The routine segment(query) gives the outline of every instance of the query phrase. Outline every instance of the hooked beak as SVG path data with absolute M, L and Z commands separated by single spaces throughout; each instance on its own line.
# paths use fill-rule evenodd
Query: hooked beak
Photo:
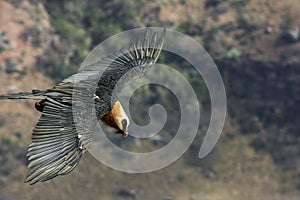
M 118 130 L 117 129 L 116 134 L 122 134 L 122 135 L 124 138 L 128 136 L 128 132 L 126 131 Z
M 128 136 L 128 132 L 123 132 L 122 136 L 124 137 L 124 138 Z

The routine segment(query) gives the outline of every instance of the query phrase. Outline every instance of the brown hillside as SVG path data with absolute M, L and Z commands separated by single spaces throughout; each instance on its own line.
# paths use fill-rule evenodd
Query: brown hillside
M 27 161 L 26 157 L 27 147 L 31 140 L 31 131 L 40 115 L 34 108 L 34 101 L 0 101 L 0 200 L 21 199 L 96 199 L 107 200 L 136 199 L 151 200 L 155 199 L 170 200 L 238 200 L 242 199 L 273 200 L 299 200 L 299 126 L 295 116 L 300 115 L 286 115 L 292 110 L 299 110 L 299 93 L 300 39 L 291 35 L 291 31 L 300 27 L 300 5 L 298 0 L 275 1 L 263 0 L 232 0 L 224 1 L 168 0 L 151 2 L 147 1 L 136 17 L 136 26 L 145 26 L 157 23 L 183 32 L 193 37 L 205 47 L 216 62 L 221 70 L 228 93 L 228 104 L 229 110 L 223 133 L 214 151 L 206 159 L 199 160 L 197 156 L 200 144 L 200 137 L 196 139 L 190 149 L 178 161 L 160 171 L 143 174 L 130 174 L 119 172 L 104 166 L 87 153 L 74 171 L 65 176 L 31 186 L 23 182 L 27 171 Z M 55 73 L 57 63 L 70 63 L 70 53 L 75 47 L 65 48 L 61 36 L 56 33 L 50 22 L 50 17 L 45 7 L 45 1 L 24 0 L 20 1 L 0 1 L 0 94 L 49 88 L 53 86 L 55 81 L 50 78 L 46 72 L 50 71 Z M 288 79 L 280 77 L 282 72 Z M 283 142 L 275 139 L 284 137 Z M 283 159 L 287 154 L 292 156 Z M 283 120 L 288 117 L 288 121 Z M 279 97 L 275 98 L 280 93 Z

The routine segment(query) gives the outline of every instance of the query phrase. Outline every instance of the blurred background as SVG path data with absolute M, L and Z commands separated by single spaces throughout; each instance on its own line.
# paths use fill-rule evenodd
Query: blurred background
M 210 114 L 210 100 L 204 83 L 187 65 L 185 61 L 164 51 L 158 61 L 180 70 L 197 90 L 203 106 L 201 112 L 204 119 L 199 128 L 199 134 L 190 148 L 181 158 L 171 165 L 161 170 L 145 174 L 128 174 L 116 171 L 101 164 L 87 153 L 73 172 L 65 176 L 31 186 L 23 182 L 27 171 L 26 147 L 31 141 L 31 131 L 40 115 L 34 108 L 34 101 L 0 101 L 0 200 L 29 199 L 88 199 L 119 200 L 124 199 L 199 200 L 271 199 L 286 200 L 299 199 L 300 183 L 300 43 L 300 0 L 171 0 L 137 1 L 115 0 L 110 1 L 28 0 L 0 0 L 0 94 L 49 88 L 77 70 L 80 64 L 90 51 L 102 41 L 115 34 L 132 28 L 150 26 L 166 27 L 187 34 L 201 44 L 215 61 L 222 75 L 227 93 L 228 111 L 224 129 L 220 139 L 213 151 L 204 159 L 198 159 L 198 153 Z M 147 124 L 147 107 L 157 102 L 163 104 L 176 122 L 177 117 L 176 110 L 166 99 L 174 99 L 174 95 L 166 90 L 151 85 L 137 90 L 135 100 L 142 106 L 133 108 L 136 123 Z M 172 133 L 165 131 L 162 137 L 150 141 L 126 142 L 116 139 L 115 143 L 140 151 L 145 151 L 159 148 L 172 137 Z M 174 127 L 171 118 L 168 124 L 170 130 Z

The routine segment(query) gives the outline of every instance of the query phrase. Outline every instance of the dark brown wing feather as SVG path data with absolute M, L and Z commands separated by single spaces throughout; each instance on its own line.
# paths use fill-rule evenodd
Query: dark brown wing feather
M 25 182 L 33 184 L 39 181 L 45 181 L 55 177 L 55 176 L 67 174 L 75 168 L 77 164 L 92 138 L 92 131 L 83 135 L 78 135 L 74 122 L 72 112 L 71 103 L 69 100 L 72 94 L 70 89 L 70 93 L 65 92 L 63 93 L 57 92 L 60 88 L 59 86 L 46 93 L 47 96 L 45 100 L 42 114 L 39 121 L 33 130 L 32 137 L 32 143 L 29 145 L 27 154 L 29 162 L 28 166 L 29 170 Z
M 138 38 L 135 42 L 131 43 L 127 48 L 124 48 L 120 51 L 110 55 L 101 61 L 100 64 L 105 65 L 107 62 L 109 66 L 103 73 L 99 81 L 97 90 L 96 91 L 96 95 L 103 96 L 103 93 L 107 95 L 110 104 L 112 103 L 111 99 L 112 95 L 112 92 L 119 93 L 117 92 L 123 88 L 115 88 L 117 84 L 120 85 L 125 85 L 121 83 L 123 83 L 138 77 L 142 77 L 157 60 L 162 48 L 165 34 L 165 28 L 159 36 L 157 32 L 146 31 L 143 37 Z M 113 99 L 113 104 L 114 102 L 118 99 Z

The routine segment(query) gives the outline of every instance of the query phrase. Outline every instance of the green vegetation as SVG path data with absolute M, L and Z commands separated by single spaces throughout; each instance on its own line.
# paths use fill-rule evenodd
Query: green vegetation
M 122 0 L 112 1 L 87 1 L 83 2 L 78 0 L 74 1 L 67 0 L 59 1 L 47 1 L 45 5 L 51 17 L 51 22 L 56 31 L 60 36 L 63 42 L 69 50 L 71 56 L 68 63 L 65 62 L 57 63 L 52 67 L 57 69 L 52 73 L 46 72 L 56 79 L 61 79 L 77 71 L 75 66 L 78 67 L 90 50 L 102 41 L 112 35 L 134 27 L 135 16 L 139 5 L 142 3 L 135 3 Z
M 6 50 L 7 49 L 11 48 L 11 44 L 6 35 L 6 32 L 5 31 L 1 31 L 0 29 L 0 53 Z
M 236 58 L 240 57 L 242 53 L 241 52 L 241 51 L 235 48 L 231 48 L 227 53 L 227 56 L 226 57 L 230 59 L 232 58 Z

